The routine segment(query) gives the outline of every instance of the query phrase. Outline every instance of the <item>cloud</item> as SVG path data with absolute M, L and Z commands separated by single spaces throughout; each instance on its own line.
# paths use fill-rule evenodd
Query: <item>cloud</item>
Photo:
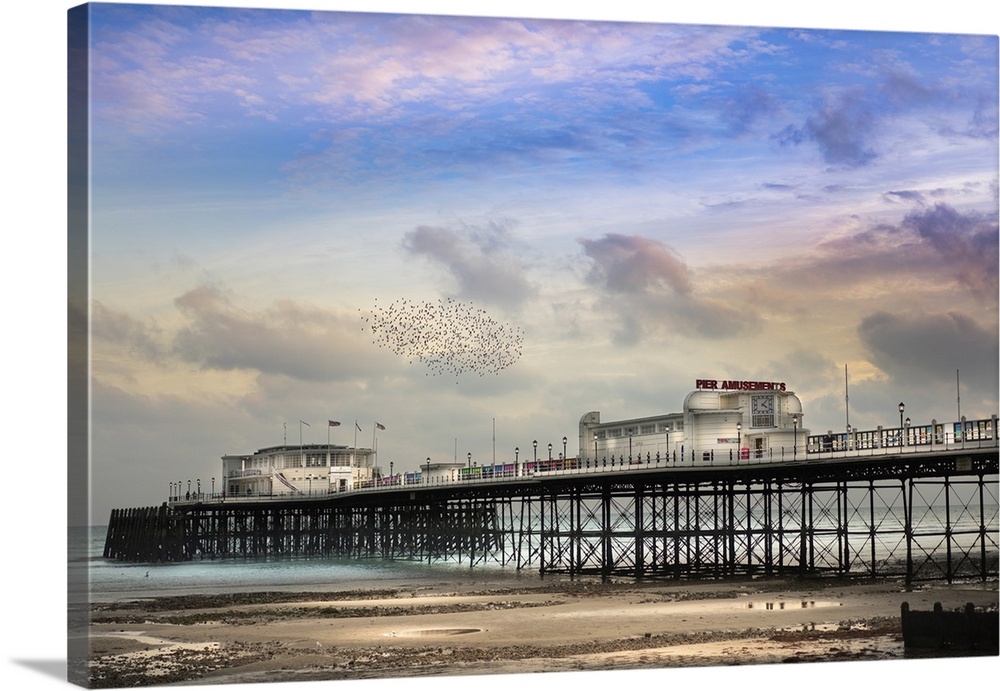
M 525 276 L 525 264 L 511 252 L 513 241 L 506 224 L 493 223 L 483 227 L 466 227 L 461 231 L 423 225 L 405 234 L 402 247 L 412 255 L 425 257 L 445 270 L 458 283 L 458 296 L 515 310 L 535 294 L 535 289 Z
M 881 370 L 904 381 L 940 381 L 952 378 L 957 368 L 968 367 L 984 380 L 996 381 L 1000 345 L 997 333 L 982 328 L 969 316 L 958 311 L 941 314 L 898 315 L 880 310 L 861 320 L 857 333 L 872 363 Z
M 996 298 L 998 290 L 998 251 L 1000 247 L 1000 234 L 995 215 L 991 216 L 976 212 L 962 213 L 947 204 L 937 204 L 932 208 L 907 214 L 902 223 L 904 228 L 914 231 L 940 258 L 949 271 L 970 291 L 981 297 Z
M 177 297 L 174 302 L 182 322 L 164 328 L 151 320 L 144 322 L 97 301 L 92 305 L 92 331 L 96 361 L 101 363 L 106 374 L 122 374 L 152 367 L 160 372 L 179 372 L 178 365 L 193 365 L 205 372 L 245 372 L 255 377 L 263 374 L 312 382 L 350 381 L 375 371 L 377 355 L 364 341 L 359 319 L 354 316 L 299 304 L 291 300 L 279 300 L 259 310 L 239 307 L 218 286 L 200 285 Z
M 278 374 L 305 381 L 332 381 L 355 377 L 367 361 L 362 355 L 359 322 L 339 314 L 285 300 L 276 302 L 266 309 L 249 310 L 238 307 L 216 287 L 203 284 L 177 298 L 175 304 L 189 323 L 179 330 L 173 340 L 173 352 L 186 361 L 198 364 L 207 369 L 253 371 L 270 374 Z
M 140 322 L 128 315 L 114 311 L 96 299 L 91 305 L 91 333 L 94 338 L 115 344 L 124 348 L 133 355 L 147 361 L 156 362 L 162 361 L 168 352 L 164 344 L 164 334 L 156 325 Z
M 893 191 L 889 191 L 883 194 L 883 198 L 891 202 L 897 201 L 923 203 L 925 198 L 924 193 L 916 190 L 897 190 Z
M 487 175 L 511 164 L 526 172 L 561 163 L 573 172 L 585 163 L 627 170 L 663 143 L 665 130 L 671 140 L 703 137 L 705 114 L 680 110 L 665 118 L 649 108 L 658 94 L 680 83 L 707 84 L 718 74 L 780 49 L 760 39 L 761 30 L 746 28 L 479 18 L 231 10 L 225 14 L 130 7 L 95 25 L 92 93 L 96 136 L 115 145 L 131 134 L 130 145 L 160 147 L 163 157 L 179 149 L 200 152 L 219 145 L 219 135 L 272 137 L 275 121 L 299 139 L 294 158 L 273 162 L 299 181 L 342 182 L 346 170 L 369 181 L 376 161 L 379 180 L 435 175 Z M 762 91 L 751 88 L 727 107 L 728 125 L 741 132 L 773 105 Z M 598 124 L 587 125 L 587 115 L 597 117 Z
M 593 263 L 585 281 L 604 293 L 604 304 L 620 324 L 614 336 L 617 343 L 624 345 L 635 345 L 648 330 L 676 332 L 688 336 L 716 339 L 734 336 L 749 326 L 752 317 L 723 301 L 696 293 L 693 274 L 687 265 L 671 248 L 656 240 L 640 236 L 611 233 L 599 239 L 579 239 L 585 254 Z
M 608 234 L 597 240 L 581 239 L 585 254 L 594 261 L 589 282 L 604 285 L 610 292 L 633 294 L 666 289 L 676 294 L 684 295 L 691 292 L 691 275 L 687 266 L 673 250 L 658 241 L 634 235 Z
M 770 282 L 794 286 L 797 291 L 808 290 L 815 300 L 817 290 L 831 296 L 836 292 L 857 300 L 898 293 L 897 278 L 906 278 L 912 303 L 934 298 L 946 284 L 957 284 L 980 305 L 996 312 L 999 283 L 997 257 L 1000 250 L 1000 236 L 995 217 L 976 211 L 960 211 L 947 204 L 938 204 L 933 207 L 911 211 L 898 221 L 861 225 L 849 232 L 818 243 L 813 250 L 797 259 L 771 268 Z M 919 195 L 891 191 L 890 198 L 915 200 Z
M 780 105 L 777 97 L 757 85 L 741 85 L 726 103 L 722 112 L 722 118 L 730 127 L 733 133 L 738 135 L 747 133 L 760 121 L 780 111 Z
M 800 144 L 809 141 L 817 146 L 826 162 L 851 168 L 865 166 L 876 158 L 877 154 L 870 142 L 875 130 L 876 118 L 871 109 L 869 102 L 860 90 L 855 89 L 830 96 L 822 106 L 809 116 L 801 127 L 788 126 L 777 138 L 782 144 Z

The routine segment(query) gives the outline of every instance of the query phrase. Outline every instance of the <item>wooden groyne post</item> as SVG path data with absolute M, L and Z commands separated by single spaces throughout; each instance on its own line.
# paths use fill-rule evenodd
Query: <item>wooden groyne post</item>
M 938 650 L 975 651 L 987 654 L 998 654 L 998 625 L 1000 621 L 997 611 L 976 612 L 972 603 L 967 603 L 962 611 L 944 611 L 940 602 L 934 604 L 933 612 L 911 611 L 908 604 L 904 601 L 901 606 L 901 620 L 904 643 L 905 647 Z

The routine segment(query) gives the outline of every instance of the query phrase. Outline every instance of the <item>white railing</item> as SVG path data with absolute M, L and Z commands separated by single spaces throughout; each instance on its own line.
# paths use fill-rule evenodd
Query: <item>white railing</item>
M 264 494 L 228 495 L 224 493 L 195 493 L 168 498 L 170 503 L 185 504 L 304 500 L 324 500 L 349 493 L 392 492 L 453 486 L 490 485 L 559 476 L 620 474 L 646 470 L 740 467 L 781 463 L 812 464 L 829 460 L 870 459 L 874 457 L 896 457 L 913 454 L 931 457 L 968 450 L 998 448 L 996 417 L 988 419 L 903 428 L 903 434 L 895 435 L 902 428 L 878 429 L 878 440 L 893 439 L 904 442 L 876 445 L 859 442 L 873 438 L 869 431 L 803 437 L 801 444 L 764 450 L 740 449 L 687 450 L 665 455 L 648 453 L 630 459 L 624 455 L 610 458 L 574 458 L 481 466 L 462 469 L 456 477 L 439 476 L 414 478 L 403 474 L 358 483 L 345 489 L 312 489 Z M 933 433 L 940 428 L 966 431 L 963 435 L 946 434 L 940 437 Z M 827 449 L 823 439 L 827 437 L 836 437 Z M 931 429 L 931 435 L 922 434 L 925 429 Z

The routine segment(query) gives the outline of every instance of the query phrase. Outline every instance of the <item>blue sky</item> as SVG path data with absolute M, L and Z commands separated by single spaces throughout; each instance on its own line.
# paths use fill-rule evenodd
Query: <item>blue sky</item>
M 379 459 L 401 471 L 468 453 L 485 462 L 569 436 L 574 454 L 578 418 L 592 409 L 611 420 L 677 410 L 697 377 L 784 381 L 804 400 L 805 426 L 815 431 L 844 428 L 844 365 L 850 369 L 851 424 L 864 428 L 893 424 L 900 399 L 915 422 L 956 417 L 956 370 L 962 370 L 962 414 L 985 417 L 997 411 L 997 36 L 631 22 L 95 5 L 91 40 L 92 150 L 92 355 L 95 521 L 114 505 L 155 504 L 174 480 L 217 475 L 220 456 L 299 439 L 325 443 L 328 419 L 360 422 L 365 445 L 379 420 Z M 524 334 L 516 361 L 498 372 L 443 376 L 374 342 L 361 318 L 401 299 L 468 304 Z M 346 423 L 332 441 L 354 443 Z

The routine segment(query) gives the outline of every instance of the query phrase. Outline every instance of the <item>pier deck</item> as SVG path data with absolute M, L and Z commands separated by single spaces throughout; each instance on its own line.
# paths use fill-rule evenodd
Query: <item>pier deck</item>
M 241 557 L 332 557 L 454 561 L 574 575 L 627 576 L 642 579 L 792 574 L 815 575 L 903 576 L 909 581 L 996 577 L 998 572 L 997 448 L 995 439 L 976 444 L 935 450 L 814 454 L 789 462 L 747 461 L 683 467 L 647 464 L 569 470 L 518 477 L 455 483 L 383 486 L 332 494 L 241 497 L 203 496 L 147 508 L 116 510 L 111 517 L 104 556 L 113 559 L 154 562 Z

